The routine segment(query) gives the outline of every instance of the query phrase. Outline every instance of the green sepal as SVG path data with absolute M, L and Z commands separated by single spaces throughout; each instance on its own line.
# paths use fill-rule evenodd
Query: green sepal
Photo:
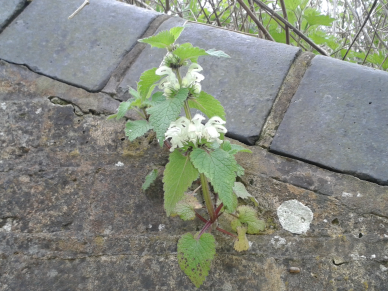
M 178 262 L 180 267 L 190 279 L 197 288 L 201 286 L 209 272 L 211 265 L 212 261 L 214 258 L 216 248 L 214 236 L 209 233 L 205 233 L 199 238 L 195 238 L 191 233 L 184 234 L 179 240 L 177 248 L 178 256 Z
M 175 42 L 175 40 L 174 36 L 170 31 L 166 30 L 167 31 L 162 31 L 156 35 L 146 38 L 137 40 L 140 42 L 149 44 L 153 47 L 162 48 L 166 48 Z
M 171 122 L 176 120 L 180 113 L 184 103 L 188 95 L 188 89 L 183 88 L 178 91 L 174 95 L 162 102 L 161 102 L 154 106 L 147 109 L 147 113 L 150 114 L 149 121 L 156 133 L 160 146 L 162 146 L 165 138 L 165 133 L 170 125 Z
M 205 114 L 209 119 L 214 116 L 217 116 L 225 120 L 225 112 L 223 107 L 220 102 L 211 95 L 203 91 L 201 91 L 198 97 L 188 99 L 188 103 L 191 108 L 194 108 L 199 110 Z
M 150 186 L 156 179 L 158 175 L 158 171 L 157 169 L 153 169 L 145 178 L 145 181 L 142 186 L 142 188 L 144 191 L 148 189 Z
M 168 217 L 173 212 L 175 208 L 177 203 L 181 200 L 184 195 L 184 193 L 188 188 L 199 176 L 198 170 L 194 167 L 188 155 L 184 156 L 178 149 L 171 153 L 169 158 L 169 162 L 166 166 L 164 173 L 163 181 L 164 185 L 164 207 Z
M 144 120 L 138 120 L 134 121 L 129 121 L 126 123 L 125 130 L 125 134 L 128 138 L 131 142 L 132 141 L 139 137 L 144 135 L 147 131 L 148 131 L 153 128 L 152 127 L 148 121 Z
M 199 172 L 204 174 L 208 178 L 219 198 L 225 206 L 228 212 L 234 212 L 237 206 L 237 198 L 233 192 L 233 188 L 236 176 L 237 164 L 233 156 L 230 155 L 222 149 L 217 149 L 213 151 L 208 151 L 198 148 L 192 151 L 190 158 L 194 166 L 197 168 Z

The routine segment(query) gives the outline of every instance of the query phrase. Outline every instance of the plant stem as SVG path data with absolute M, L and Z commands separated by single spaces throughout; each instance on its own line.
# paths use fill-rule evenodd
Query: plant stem
M 210 221 L 213 223 L 216 219 L 217 218 L 215 213 L 213 205 L 210 194 L 208 182 L 206 177 L 204 174 L 200 174 L 200 177 L 202 188 L 203 197 L 205 201 L 205 203 L 208 213 L 210 217 Z
M 185 100 L 184 103 L 184 108 L 186 116 L 187 119 L 191 120 L 192 118 L 189 105 L 187 100 Z M 182 77 L 181 79 L 179 68 L 178 69 L 174 69 L 176 75 L 179 83 L 181 88 L 182 86 Z

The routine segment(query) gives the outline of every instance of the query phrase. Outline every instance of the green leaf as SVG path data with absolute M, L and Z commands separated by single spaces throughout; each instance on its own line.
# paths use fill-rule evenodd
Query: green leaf
M 159 104 L 160 103 L 164 102 L 166 99 L 166 98 L 163 94 L 163 92 L 156 92 L 150 97 L 152 98 L 147 100 L 143 103 L 150 106 L 155 106 Z
M 185 192 L 192 183 L 192 182 L 198 178 L 199 174 L 197 169 L 195 169 L 190 160 L 189 156 L 185 156 L 181 154 L 178 150 L 171 153 L 169 158 L 169 162 L 166 166 L 164 173 L 163 181 L 164 185 L 164 207 L 166 211 L 168 216 L 172 213 L 175 208 L 177 203 L 181 200 Z
M 130 99 L 130 100 L 123 102 L 120 103 L 117 114 L 116 115 L 116 120 L 118 120 L 124 117 L 127 111 L 130 109 L 133 99 Z
M 105 119 L 107 120 L 116 119 L 117 118 L 117 114 L 113 114 L 109 116 Z
M 197 97 L 193 99 L 189 99 L 188 102 L 190 107 L 193 108 L 197 109 L 204 113 L 209 119 L 214 116 L 218 116 L 224 120 L 225 120 L 225 112 L 223 107 L 220 102 L 211 95 L 203 91 L 201 91 L 198 97 Z
M 186 27 L 174 27 L 170 29 L 170 33 L 172 34 L 174 38 L 174 43 L 177 40 L 184 29 Z
M 149 120 L 152 126 L 156 132 L 159 143 L 162 147 L 165 137 L 165 133 L 170 125 L 171 122 L 176 120 L 180 113 L 184 103 L 188 95 L 188 89 L 182 88 L 171 98 L 169 98 L 162 102 L 152 107 L 147 109 L 147 113 L 150 114 Z
M 186 221 L 187 220 L 193 220 L 195 217 L 195 209 L 199 209 L 202 208 L 202 204 L 200 204 L 195 196 L 191 194 L 186 194 L 185 192 L 184 198 L 176 204 L 176 206 L 172 214 L 172 216 L 175 214 L 180 216 L 181 219 Z
M 248 250 L 249 248 L 249 242 L 246 235 L 247 228 L 239 226 L 240 227 L 237 227 L 238 238 L 235 242 L 234 245 L 234 249 L 239 252 Z
M 131 87 L 130 86 L 128 90 L 131 95 L 136 99 L 141 99 L 140 93 Z
M 237 166 L 236 175 L 240 177 L 244 175 L 245 174 L 245 170 L 244 169 L 241 165 L 237 164 Z
M 156 169 L 154 169 L 146 176 L 145 181 L 142 186 L 142 188 L 144 191 L 148 189 L 151 184 L 156 180 L 158 174 L 158 170 Z
M 181 62 L 184 62 L 185 60 L 189 60 L 193 62 L 197 62 L 199 56 L 207 55 L 206 51 L 205 50 L 198 47 L 194 47 L 182 46 L 182 45 L 173 51 L 173 55 L 174 54 L 180 58 Z
M 233 188 L 236 176 L 237 164 L 233 156 L 230 155 L 222 149 L 217 149 L 209 152 L 203 149 L 197 148 L 192 151 L 190 158 L 194 166 L 209 179 L 214 188 L 215 192 L 219 194 L 219 197 L 229 211 L 232 212 L 237 208 L 237 198 L 233 192 Z
M 304 17 L 310 25 L 316 25 L 331 26 L 333 21 L 335 21 L 335 19 L 327 15 L 304 15 Z
M 212 49 L 210 49 L 206 51 L 207 54 L 213 56 L 219 57 L 230 58 L 230 56 L 224 52 L 220 50 Z
M 265 231 L 265 222 L 261 220 L 258 219 L 256 210 L 249 206 L 243 205 L 245 206 L 239 206 L 237 209 L 238 213 L 238 220 L 242 223 L 244 223 L 248 225 L 247 233 L 252 234 L 257 234 L 261 231 Z
M 215 253 L 215 240 L 213 236 L 209 233 L 204 233 L 199 239 L 194 237 L 191 233 L 184 234 L 179 240 L 177 248 L 178 254 L 178 262 L 180 267 L 190 279 L 194 284 L 198 288 L 203 283 L 210 269 L 212 261 L 214 257 Z
M 153 84 L 158 81 L 162 78 L 162 76 L 156 75 L 155 72 L 158 68 L 153 68 L 151 69 L 143 72 L 138 83 L 138 91 L 143 101 L 147 99 L 151 94 L 156 85 Z
M 231 143 L 227 140 L 225 140 L 222 144 L 221 146 L 223 150 L 229 152 L 231 149 L 232 151 Z
M 129 121 L 126 123 L 125 130 L 125 134 L 128 138 L 131 142 L 132 141 L 139 137 L 144 135 L 145 133 L 151 129 L 152 129 L 152 126 L 145 120 L 137 120 L 135 121 Z
M 302 1 L 300 0 L 287 0 L 286 2 L 285 0 L 285 5 L 288 11 L 289 10 L 294 10 L 300 5 Z
M 166 30 L 159 33 L 158 34 L 147 38 L 137 40 L 140 42 L 149 44 L 153 47 L 162 48 L 166 48 L 175 42 L 175 40 L 174 36 L 171 32 Z
M 256 205 L 254 206 L 258 206 L 258 203 L 256 199 L 249 193 L 248 192 L 243 184 L 239 182 L 235 182 L 234 185 L 233 190 L 237 197 L 244 199 L 250 198 L 249 199 Z
M 247 149 L 244 147 L 240 145 L 234 144 L 232 144 L 228 141 L 224 141 L 222 145 L 222 149 L 228 152 L 229 154 L 234 155 L 239 152 L 243 152 L 252 153 L 251 150 Z

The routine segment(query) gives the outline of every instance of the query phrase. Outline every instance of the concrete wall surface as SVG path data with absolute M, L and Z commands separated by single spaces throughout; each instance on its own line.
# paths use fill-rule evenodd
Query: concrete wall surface
M 127 88 L 135 85 L 144 70 L 159 66 L 165 52 L 136 41 L 185 22 L 180 18 L 172 17 L 111 0 L 94 0 L 72 19 L 67 19 L 84 1 L 34 0 L 29 4 L 25 1 L 8 1 L 0 15 L 0 290 L 197 290 L 179 268 L 176 257 L 176 244 L 181 235 L 203 227 L 200 220 L 186 222 L 166 216 L 163 208 L 161 176 L 147 192 L 140 191 L 145 175 L 153 168 L 163 169 L 168 159 L 168 150 L 160 148 L 152 132 L 132 142 L 125 139 L 124 122 L 107 121 L 106 116 L 114 113 L 121 101 L 129 99 Z M 199 62 L 204 69 L 203 90 L 215 96 L 225 107 L 229 139 L 250 149 L 254 154 L 241 153 L 236 158 L 246 170 L 242 180 L 259 204 L 259 216 L 267 222 L 267 230 L 260 235 L 249 235 L 250 249 L 240 253 L 233 250 L 233 241 L 221 233 L 216 234 L 217 252 L 209 275 L 200 290 L 369 290 L 388 291 L 388 73 L 302 51 L 298 48 L 268 41 L 232 31 L 190 22 L 177 42 L 189 42 L 206 49 L 221 49 L 232 57 L 226 60 L 204 56 Z M 284 228 L 277 213 L 279 206 L 287 200 L 297 200 L 312 211 L 313 219 L 306 233 L 297 235 Z M 137 118 L 132 111 L 126 118 Z

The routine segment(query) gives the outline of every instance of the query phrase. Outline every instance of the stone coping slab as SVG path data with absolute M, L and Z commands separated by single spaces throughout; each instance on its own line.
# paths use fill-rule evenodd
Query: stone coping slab
M 203 68 L 203 74 L 206 78 L 201 83 L 204 91 L 212 95 L 220 101 L 226 110 L 228 135 L 247 144 L 254 144 L 258 137 L 284 79 L 300 49 L 295 47 L 267 41 L 231 31 L 189 22 L 178 40 L 178 43 L 190 42 L 194 45 L 206 49 L 213 49 L 222 50 L 232 57 L 227 59 L 206 56 L 199 59 L 199 63 Z M 140 55 L 130 68 L 119 86 L 118 91 L 127 94 L 128 86 L 135 87 L 141 73 L 147 69 L 159 66 L 166 52 L 166 50 L 147 47 Z M 159 28 L 157 32 L 169 29 L 175 26 L 183 26 L 184 20 L 180 18 L 174 17 L 164 22 Z M 121 95 L 124 100 L 129 95 Z
M 26 6 L 27 2 L 27 0 L 5 0 L 1 2 L 0 17 L 0 32 L 5 28 L 12 19 L 18 13 Z
M 388 90 L 388 74 L 385 72 L 317 55 L 312 61 L 311 67 L 307 70 L 271 145 L 271 151 L 303 160 L 337 171 L 352 174 L 364 179 L 373 181 L 388 186 L 388 101 L 386 97 Z
M 112 73 L 124 56 L 136 43 L 150 24 L 159 14 L 119 2 L 108 0 L 94 0 L 92 4 L 87 6 L 71 20 L 67 19 L 82 3 L 82 1 L 72 0 L 61 1 L 57 0 L 34 0 L 3 32 L 0 36 L 0 59 L 19 64 L 24 64 L 34 71 L 64 82 L 94 92 L 102 89 Z

